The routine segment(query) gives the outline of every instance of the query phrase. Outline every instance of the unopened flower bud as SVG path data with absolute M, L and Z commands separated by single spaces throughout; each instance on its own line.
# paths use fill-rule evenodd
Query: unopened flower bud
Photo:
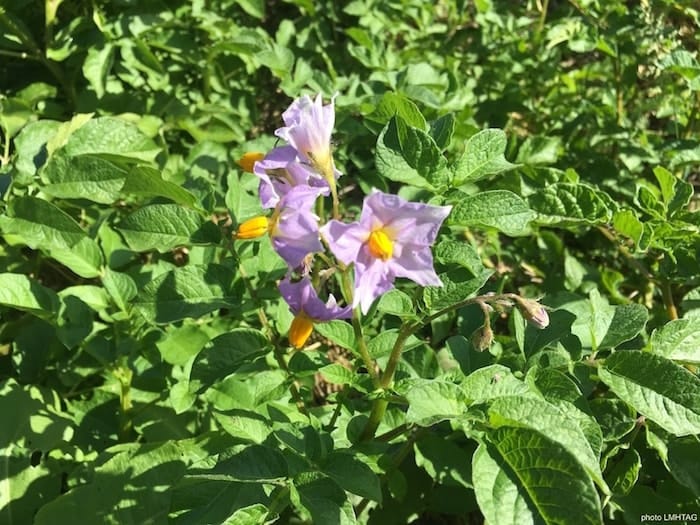
M 293 320 L 288 333 L 288 338 L 291 345 L 298 349 L 303 347 L 311 334 L 313 329 L 313 322 L 304 312 L 300 312 Z
M 545 329 L 549 324 L 549 316 L 545 307 L 535 300 L 520 298 L 516 299 L 519 309 L 525 319 L 538 329 Z
M 268 232 L 269 226 L 269 221 L 267 217 L 263 216 L 258 216 L 245 221 L 239 225 L 238 229 L 235 235 L 235 239 L 241 239 L 245 240 L 260 237 Z
M 237 161 L 237 163 L 245 172 L 252 173 L 255 163 L 264 159 L 265 154 L 260 152 L 247 152 L 240 157 Z
M 475 349 L 481 352 L 488 349 L 492 344 L 494 339 L 494 335 L 492 330 L 489 324 L 486 324 L 476 331 L 474 333 L 472 337 L 472 343 Z

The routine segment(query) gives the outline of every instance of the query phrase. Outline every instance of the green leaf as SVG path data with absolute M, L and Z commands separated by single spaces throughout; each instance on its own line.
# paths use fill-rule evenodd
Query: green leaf
M 260 204 L 260 199 L 257 195 L 247 191 L 245 182 L 250 182 L 250 180 L 246 180 L 246 174 L 241 174 L 240 177 L 234 173 L 230 173 L 227 178 L 227 183 L 228 187 L 225 198 L 226 205 L 232 214 L 237 223 L 239 223 L 252 217 L 262 214 L 262 208 Z M 257 191 L 257 184 L 254 186 Z
M 300 506 L 310 514 L 312 523 L 335 525 L 350 525 L 356 523 L 353 508 L 342 488 L 332 479 L 319 473 L 309 472 L 303 472 L 295 477 L 293 482 L 291 499 L 295 506 Z
M 628 341 L 632 339 L 643 330 L 648 319 L 648 310 L 643 305 L 635 304 L 616 305 L 612 320 L 603 339 L 598 347 L 599 350 L 604 349 L 613 348 L 624 342 Z
M 83 74 L 88 81 L 95 92 L 99 100 L 104 95 L 107 76 L 113 65 L 116 48 L 113 44 L 108 42 L 99 48 L 90 46 L 82 66 Z
M 27 196 L 12 199 L 7 208 L 7 215 L 0 216 L 0 228 L 6 234 L 18 235 L 25 244 L 34 249 L 40 249 L 82 277 L 90 278 L 99 276 L 103 258 L 102 253 L 96 242 L 87 235 L 71 217 L 54 205 L 42 199 Z
M 391 352 L 398 337 L 399 331 L 398 329 L 383 330 L 376 336 L 371 339 L 367 345 L 368 352 L 373 359 L 389 355 Z M 414 336 L 409 336 L 409 338 L 404 341 L 403 351 L 405 352 L 423 344 L 424 343 Z
M 107 160 L 134 162 L 152 162 L 160 152 L 160 148 L 149 138 L 144 135 L 134 124 L 122 119 L 114 117 L 98 117 L 86 122 L 72 133 L 61 150 L 64 155 L 71 157 L 88 155 L 100 157 Z
M 197 203 L 197 198 L 187 190 L 170 181 L 163 180 L 158 170 L 147 166 L 135 166 L 130 169 L 121 191 L 126 194 L 136 195 L 148 197 L 165 197 L 177 203 L 191 208 L 195 208 Z
M 686 370 L 663 357 L 645 352 L 629 350 L 617 352 L 610 356 L 598 370 L 599 377 L 618 397 L 633 407 L 640 413 L 674 435 L 679 436 L 700 433 L 700 379 Z
M 363 460 L 349 451 L 337 450 L 328 455 L 321 467 L 322 472 L 327 475 L 345 490 L 362 497 L 381 503 L 382 499 L 382 495 L 379 478 Z
M 405 421 L 423 426 L 430 426 L 440 421 L 456 417 L 464 413 L 466 406 L 466 397 L 464 391 L 457 384 L 439 380 L 416 379 L 407 381 L 407 389 L 405 396 L 409 403 Z
M 25 311 L 41 317 L 52 317 L 57 314 L 60 303 L 58 296 L 53 290 L 45 287 L 36 281 L 22 274 L 6 273 L 0 274 L 0 304 L 16 309 Z
M 372 113 L 366 116 L 368 119 L 385 125 L 395 116 L 400 117 L 408 125 L 421 130 L 425 130 L 427 126 L 425 119 L 414 102 L 402 94 L 394 92 L 388 92 L 383 94 L 379 102 Z
M 601 472 L 598 458 L 588 442 L 586 436 L 575 418 L 564 410 L 548 402 L 532 396 L 515 395 L 499 397 L 494 400 L 488 410 L 491 425 L 495 428 L 504 426 L 526 428 L 530 429 L 555 442 L 575 458 L 588 474 L 604 492 L 608 491 Z
M 441 117 L 431 123 L 429 133 L 439 148 L 446 149 L 450 143 L 455 130 L 456 120 L 454 114 L 449 113 Z
M 333 363 L 322 367 L 318 371 L 328 383 L 341 385 L 355 383 L 355 375 L 352 371 L 337 363 Z
M 503 427 L 488 433 L 486 443 L 480 445 L 473 457 L 473 477 L 480 482 L 475 484 L 476 497 L 480 508 L 489 523 L 507 524 L 538 523 L 550 524 L 563 523 L 574 525 L 595 525 L 602 523 L 601 504 L 592 481 L 574 457 L 561 445 L 533 429 Z
M 197 318 L 220 308 L 235 306 L 240 304 L 240 297 L 232 290 L 233 272 L 228 268 L 214 264 L 203 266 L 192 265 L 172 270 L 160 275 L 145 285 L 134 301 L 134 306 L 148 321 L 161 324 L 177 321 L 187 318 Z
M 630 209 L 623 209 L 615 212 L 613 216 L 613 226 L 617 232 L 630 238 L 635 242 L 635 245 L 639 246 L 644 230 L 644 225 L 639 219 L 635 211 Z
M 562 141 L 561 137 L 528 136 L 520 147 L 517 154 L 516 162 L 529 165 L 542 165 L 553 164 L 557 161 L 562 149 Z
M 23 184 L 29 184 L 41 166 L 43 166 L 47 159 L 46 143 L 56 132 L 60 124 L 58 122 L 49 120 L 40 120 L 30 123 L 24 127 L 14 140 L 15 150 L 15 167 L 22 176 L 21 180 Z
M 381 296 L 377 305 L 377 309 L 381 312 L 405 318 L 415 317 L 416 314 L 415 307 L 411 298 L 405 293 L 397 289 L 393 289 Z
M 609 222 L 612 216 L 612 211 L 609 206 L 612 201 L 603 191 L 581 183 L 570 183 L 561 182 L 551 184 L 529 197 L 529 205 L 537 214 L 536 223 L 547 225 L 554 225 L 565 228 L 583 224 L 590 225 L 603 224 Z
M 468 400 L 472 403 L 478 403 L 498 398 L 503 396 L 524 395 L 538 395 L 531 391 L 527 384 L 515 377 L 509 368 L 501 365 L 491 365 L 477 370 L 473 372 L 462 382 L 461 386 Z
M 448 175 L 446 160 L 433 140 L 426 132 L 408 125 L 399 117 L 394 117 L 381 132 L 377 142 L 375 158 L 376 165 L 380 174 L 388 179 L 433 191 L 436 186 L 443 186 L 447 183 Z
M 287 464 L 281 453 L 274 449 L 266 446 L 256 444 L 235 447 L 232 451 L 222 455 L 214 468 L 199 476 L 209 479 L 252 482 L 270 482 L 286 478 L 288 474 Z
M 668 464 L 669 470 L 675 479 L 680 483 L 691 489 L 696 498 L 700 498 L 700 444 L 697 440 L 697 436 L 681 439 L 671 439 L 668 443 Z
M 696 320 L 690 319 L 677 319 L 669 322 L 653 332 L 651 336 L 650 343 L 651 350 L 656 354 L 662 355 L 668 359 L 689 363 L 700 364 L 700 328 Z
M 514 193 L 504 190 L 493 190 L 462 198 L 456 203 L 448 219 L 450 226 L 492 228 L 511 236 L 524 235 L 530 231 L 528 226 L 529 222 L 535 218 L 535 213 L 530 209 L 525 201 Z
M 355 351 L 356 347 L 356 341 L 354 332 L 352 326 L 347 322 L 340 320 L 334 320 L 324 323 L 319 323 L 314 325 L 314 329 L 320 334 L 335 344 L 352 351 Z
M 50 391 L 31 386 L 22 387 L 11 378 L 0 385 L 0 409 L 4 423 L 0 428 L 0 471 L 4 472 L 0 480 L 0 522 L 12 525 L 21 525 L 25 523 L 34 523 L 34 516 L 41 506 L 60 496 L 61 478 L 63 474 L 56 469 L 48 468 L 46 459 L 38 463 L 33 463 L 37 451 L 45 457 L 53 450 L 64 446 L 73 438 L 74 432 L 71 421 L 58 411 L 59 400 L 56 394 Z
M 232 373 L 245 363 L 251 362 L 255 358 L 265 354 L 269 351 L 269 341 L 260 331 L 247 328 L 235 328 L 229 332 L 219 335 L 208 343 L 199 353 L 193 364 L 190 377 L 191 381 L 199 381 L 204 385 L 210 385 Z
M 473 278 L 469 278 L 464 270 L 452 271 L 440 274 L 440 278 L 443 284 L 443 287 L 426 287 L 423 291 L 423 297 L 426 307 L 431 310 L 441 310 L 453 306 L 462 302 L 483 287 L 489 278 L 493 273 L 493 271 L 484 269 L 479 275 Z
M 433 250 L 435 260 L 445 265 L 456 264 L 465 268 L 471 272 L 474 276 L 480 275 L 485 269 L 481 258 L 475 248 L 470 244 L 466 242 L 461 242 L 449 239 L 445 239 L 438 243 Z
M 102 282 L 107 292 L 112 298 L 120 310 L 124 311 L 128 311 L 130 302 L 137 294 L 137 287 L 133 279 L 127 274 L 111 270 L 109 267 L 105 267 L 102 277 Z
M 209 342 L 210 338 L 206 331 L 199 324 L 184 324 L 179 327 L 174 327 L 166 332 L 165 337 L 156 343 L 156 345 L 164 361 L 174 365 L 184 365 L 201 351 L 205 344 Z M 215 344 L 213 339 L 211 345 Z
M 127 176 L 126 170 L 107 160 L 91 155 L 72 157 L 66 156 L 62 150 L 51 157 L 41 173 L 42 180 L 45 184 L 44 191 L 48 194 L 56 197 L 72 199 L 86 199 L 97 203 L 110 204 L 118 200 L 120 192 Z
M 625 495 L 629 493 L 638 480 L 639 472 L 642 466 L 640 457 L 635 449 L 628 449 L 621 452 L 618 457 L 613 458 L 613 462 L 612 466 L 606 474 L 606 477 L 613 493 L 617 495 Z
M 193 446 L 191 441 L 171 441 L 167 443 L 139 445 L 132 444 L 103 453 L 103 459 L 90 477 L 90 481 L 74 488 L 41 508 L 37 514 L 34 523 L 38 525 L 49 525 L 57 523 L 69 523 L 77 515 L 81 515 L 81 523 L 88 525 L 110 523 L 134 524 L 139 523 L 165 524 L 170 510 L 171 498 L 170 487 L 182 478 L 189 462 L 206 457 L 206 453 Z M 140 501 L 136 507 L 133 501 Z
M 135 251 L 147 251 L 155 249 L 161 253 L 166 252 L 177 246 L 199 244 L 205 245 L 216 244 L 220 241 L 220 232 L 218 226 L 209 220 L 204 219 L 198 211 L 184 208 L 177 204 L 156 204 L 140 208 L 122 220 L 118 228 L 122 233 L 128 245 Z
M 468 452 L 453 441 L 434 434 L 428 434 L 421 437 L 414 445 L 416 465 L 424 469 L 436 483 L 454 486 L 461 486 L 469 489 L 473 489 L 471 463 Z
M 468 182 L 474 182 L 488 176 L 497 174 L 518 167 L 505 159 L 504 153 L 507 145 L 506 133 L 499 129 L 487 129 L 479 132 L 468 139 L 465 146 L 465 151 L 456 164 L 453 185 L 458 186 Z

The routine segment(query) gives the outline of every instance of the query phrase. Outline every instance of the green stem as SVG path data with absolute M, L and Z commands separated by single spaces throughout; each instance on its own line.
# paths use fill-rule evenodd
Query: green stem
M 122 443 L 130 440 L 132 428 L 132 421 L 131 412 L 133 407 L 130 392 L 131 383 L 133 376 L 133 372 L 129 367 L 125 359 L 116 370 L 115 374 L 120 384 L 120 412 L 119 439 Z
M 674 320 L 679 319 L 677 309 L 675 305 L 673 297 L 670 283 L 667 281 L 661 284 L 662 295 L 665 308 L 668 316 L 670 320 Z
M 365 366 L 366 367 L 375 387 L 375 388 L 380 387 L 380 383 L 376 368 L 375 362 L 371 357 L 367 348 L 361 325 L 359 308 L 356 308 L 353 312 L 352 324 L 357 344 L 358 350 Z
M 536 32 L 536 39 L 539 40 L 541 34 L 544 28 L 545 23 L 547 15 L 548 7 L 549 0 L 544 0 L 543 2 L 542 9 L 540 15 Z
M 365 366 L 372 379 L 375 388 L 379 387 L 379 380 L 376 368 L 376 363 L 370 356 L 363 333 L 361 321 L 361 313 L 359 308 L 355 308 L 353 312 L 352 323 L 353 328 L 358 350 Z M 347 268 L 342 271 L 341 279 L 343 295 L 348 304 L 352 304 L 353 300 L 353 287 L 350 278 L 349 270 Z
M 410 324 L 403 324 L 395 342 L 386 367 L 379 381 L 379 388 L 386 391 L 393 382 L 393 377 L 399 362 L 407 338 L 417 329 L 418 325 Z M 369 440 L 374 436 L 385 414 L 389 403 L 387 399 L 383 398 L 378 398 L 373 403 L 372 409 L 369 418 L 361 435 L 361 440 Z

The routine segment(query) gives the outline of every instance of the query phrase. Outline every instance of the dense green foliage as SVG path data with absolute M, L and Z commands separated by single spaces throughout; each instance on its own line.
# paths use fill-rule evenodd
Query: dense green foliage
M 677 512 L 675 523 L 695 523 L 700 506 L 700 216 L 695 186 L 700 178 L 700 8 L 694 0 L 447 1 L 175 0 L 0 0 L 0 524 L 174 524 L 344 523 L 634 524 Z M 304 352 L 286 345 L 291 316 L 276 287 L 288 269 L 267 240 L 233 241 L 238 224 L 260 213 L 257 178 L 235 163 L 244 152 L 270 150 L 285 107 L 302 94 L 337 95 L 334 141 L 342 217 L 352 220 L 372 187 L 413 200 L 454 207 L 432 252 L 444 286 L 423 288 L 403 279 L 364 316 L 320 324 Z M 521 296 L 547 304 L 549 323 L 544 329 L 527 322 L 532 313 Z

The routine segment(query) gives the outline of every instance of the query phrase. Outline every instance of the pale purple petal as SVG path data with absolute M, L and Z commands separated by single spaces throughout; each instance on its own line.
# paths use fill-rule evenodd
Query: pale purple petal
M 280 199 L 296 186 L 307 185 L 318 188 L 320 194 L 328 195 L 330 191 L 327 181 L 308 167 L 300 162 L 297 156 L 297 152 L 292 146 L 285 146 L 272 149 L 264 159 L 255 163 L 253 173 L 260 178 L 259 194 L 263 208 L 274 208 L 279 203 Z
M 314 321 L 320 322 L 335 319 L 345 319 L 351 317 L 352 314 L 350 306 L 340 308 L 331 294 L 326 304 L 318 296 L 311 283 L 310 279 L 306 277 L 295 283 L 291 282 L 288 275 L 279 285 L 279 289 L 282 296 L 288 304 L 293 314 L 296 315 L 302 311 Z
M 319 237 L 318 226 L 318 218 L 311 212 L 302 208 L 289 207 L 282 209 L 276 225 L 270 235 L 275 250 L 287 263 L 293 269 L 299 267 L 308 254 L 319 252 L 323 250 Z
M 423 286 L 443 286 L 433 267 L 433 257 L 430 247 L 421 246 L 403 245 L 400 250 L 395 251 L 394 257 L 386 262 L 389 264 L 391 273 L 396 276 L 407 278 Z
M 278 288 L 282 297 L 286 301 L 290 308 L 291 312 L 295 315 L 302 311 L 303 303 L 303 299 L 302 295 L 305 281 L 310 285 L 307 277 L 296 283 L 291 283 L 289 276 L 288 276 L 279 283 Z
M 311 164 L 323 164 L 330 162 L 331 138 L 335 120 L 334 97 L 329 105 L 324 106 L 321 94 L 319 94 L 314 101 L 306 95 L 294 101 L 282 115 L 285 125 L 275 131 L 276 135 L 285 140 L 296 149 L 300 157 Z
M 359 223 L 345 224 L 336 220 L 331 220 L 320 229 L 321 233 L 331 249 L 336 258 L 344 264 L 349 265 L 356 259 L 362 246 L 367 240 L 370 232 Z
M 391 266 L 380 259 L 376 259 L 369 254 L 367 248 L 364 246 L 355 262 L 355 285 L 353 303 L 353 307 L 359 305 L 363 313 L 367 313 L 375 299 L 392 289 L 393 285 L 394 277 Z

